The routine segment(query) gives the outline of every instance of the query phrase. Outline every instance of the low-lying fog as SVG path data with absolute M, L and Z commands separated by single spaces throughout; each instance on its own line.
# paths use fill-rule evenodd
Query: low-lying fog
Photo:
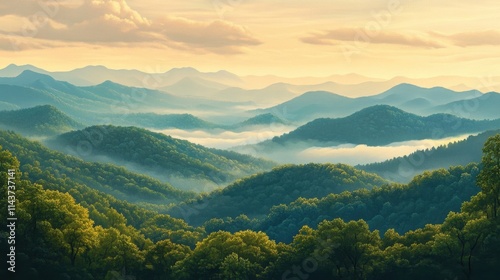
M 440 139 L 431 139 L 397 142 L 384 146 L 372 146 L 348 144 L 330 147 L 315 147 L 307 144 L 288 146 L 281 149 L 275 149 L 270 152 L 260 153 L 251 145 L 264 141 L 291 131 L 293 127 L 280 126 L 279 129 L 274 129 L 270 130 L 269 127 L 260 130 L 240 132 L 222 131 L 215 132 L 195 131 L 187 131 L 175 129 L 165 130 L 161 131 L 162 133 L 209 147 L 224 149 L 232 148 L 232 150 L 243 153 L 270 159 L 279 163 L 296 163 L 296 164 L 313 162 L 322 163 L 343 163 L 351 165 L 364 164 L 383 161 L 397 157 L 407 155 L 417 150 L 428 149 L 453 142 L 466 139 L 470 134 L 468 134 Z
M 177 138 L 182 139 L 211 148 L 226 149 L 237 146 L 250 145 L 258 143 L 289 132 L 295 129 L 295 126 L 288 126 L 280 125 L 272 126 L 267 125 L 260 128 L 249 131 L 237 132 L 224 130 L 200 131 L 202 130 L 189 131 L 178 129 L 171 129 L 156 131 Z
M 451 142 L 463 140 L 467 138 L 470 134 L 460 136 L 438 139 L 431 139 L 396 142 L 386 146 L 377 146 L 355 145 L 350 144 L 333 147 L 312 147 L 299 152 L 289 158 L 295 163 L 303 163 L 316 162 L 323 163 L 327 162 L 336 163 L 343 163 L 351 165 L 364 164 L 379 162 L 398 157 L 410 154 L 418 150 L 422 150 L 447 144 Z

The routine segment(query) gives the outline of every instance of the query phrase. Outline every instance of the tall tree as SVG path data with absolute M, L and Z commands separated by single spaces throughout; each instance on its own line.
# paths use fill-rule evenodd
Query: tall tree
M 478 177 L 478 183 L 487 199 L 487 216 L 494 219 L 497 218 L 500 205 L 500 134 L 490 137 L 486 142 L 483 148 L 483 153 L 482 162 L 483 168 Z
M 152 273 L 155 279 L 169 279 L 173 278 L 171 274 L 173 266 L 178 262 L 186 258 L 191 252 L 190 248 L 184 245 L 176 244 L 167 239 L 158 242 L 147 251 L 145 258 L 146 262 L 152 266 Z
M 450 212 L 442 226 L 443 233 L 437 235 L 434 250 L 444 252 L 442 256 L 448 256 L 449 260 L 454 260 L 456 264 L 458 264 L 466 279 L 472 279 L 475 258 L 485 238 L 491 230 L 490 221 L 483 216 L 481 217 L 474 217 L 467 213 L 460 213 Z
M 378 230 L 371 232 L 367 224 L 364 220 L 345 222 L 338 218 L 331 221 L 323 221 L 318 227 L 318 235 L 319 239 L 335 245 L 333 250 L 327 248 L 324 253 L 329 253 L 329 259 L 332 263 L 336 276 L 340 278 L 355 279 L 367 279 L 369 274 L 373 269 L 374 263 L 381 254 L 380 248 L 381 244 L 380 236 Z

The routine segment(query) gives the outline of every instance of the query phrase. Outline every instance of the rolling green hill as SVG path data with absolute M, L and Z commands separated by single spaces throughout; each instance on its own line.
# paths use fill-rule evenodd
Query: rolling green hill
M 272 171 L 255 175 L 239 180 L 223 189 L 215 191 L 201 200 L 189 202 L 187 206 L 201 204 L 206 205 L 201 213 L 190 217 L 190 222 L 196 225 L 215 217 L 237 216 L 243 214 L 253 217 L 266 215 L 272 206 L 289 203 L 300 197 L 309 198 L 320 198 L 331 193 L 340 193 L 344 191 L 351 191 L 362 188 L 370 189 L 388 183 L 383 179 L 373 174 L 361 171 L 349 166 L 340 164 L 308 164 L 306 165 L 287 165 L 276 167 Z M 177 217 L 182 214 L 173 209 L 169 213 L 173 216 Z
M 223 230 L 234 232 L 245 229 L 251 229 L 265 232 L 274 240 L 285 242 L 291 242 L 294 235 L 304 226 L 315 227 L 322 221 L 340 218 L 346 221 L 363 219 L 369 223 L 371 229 L 376 229 L 382 232 L 392 228 L 401 233 L 425 226 L 430 223 L 442 223 L 450 211 L 459 211 L 462 203 L 468 200 L 480 190 L 476 185 L 475 178 L 479 172 L 479 167 L 476 163 L 465 166 L 453 167 L 447 170 L 442 169 L 417 175 L 411 182 L 405 185 L 397 184 L 389 184 L 369 190 L 364 188 L 340 193 L 336 192 L 317 198 L 308 198 L 304 195 L 291 202 L 273 206 L 264 218 L 250 219 L 246 216 L 235 217 L 231 208 L 218 212 L 216 216 L 203 225 L 208 233 Z M 222 199 L 212 201 L 209 197 L 202 215 L 214 208 L 212 204 L 223 201 Z M 256 201 L 252 201 L 249 205 L 261 205 Z
M 93 126 L 83 130 L 70 132 L 59 136 L 54 140 L 50 142 L 52 147 L 72 147 L 76 155 L 88 159 L 100 159 L 104 157 L 123 165 L 130 165 L 134 169 L 140 170 L 144 173 L 199 180 L 208 180 L 220 185 L 244 176 L 272 168 L 275 164 L 271 162 L 249 156 L 222 150 L 208 148 L 162 134 L 135 127 Z M 86 152 L 78 152 L 78 148 L 82 146 L 82 143 L 88 146 Z
M 287 134 L 272 139 L 272 143 L 283 144 L 310 141 L 317 145 L 336 145 L 345 143 L 360 144 L 366 144 L 371 146 L 384 145 L 396 142 L 411 140 L 430 139 L 437 139 L 466 133 L 479 132 L 487 130 L 500 128 L 500 119 L 492 121 L 481 121 L 464 119 L 447 114 L 439 114 L 423 117 L 405 112 L 397 108 L 386 105 L 378 105 L 363 109 L 345 118 L 331 119 L 326 118 L 318 119 L 306 124 Z
M 77 122 L 62 112 L 52 105 L 45 105 L 43 106 L 37 106 L 32 108 L 10 111 L 0 111 L 0 125 L 5 128 L 14 130 L 24 135 L 35 136 L 45 136 L 54 135 L 81 128 L 84 126 Z
M 66 191 L 71 191 L 72 185 L 78 184 L 86 190 L 96 190 L 122 200 L 138 203 L 145 202 L 165 205 L 182 201 L 186 199 L 195 197 L 194 193 L 180 191 L 170 185 L 140 174 L 134 173 L 122 167 L 110 164 L 86 162 L 78 158 L 48 149 L 38 142 L 28 140 L 15 133 L 0 130 L 0 144 L 3 148 L 8 150 L 22 162 L 21 169 L 31 181 L 36 182 L 40 180 L 52 183 L 57 190 Z M 58 180 L 69 181 L 60 185 L 55 185 Z

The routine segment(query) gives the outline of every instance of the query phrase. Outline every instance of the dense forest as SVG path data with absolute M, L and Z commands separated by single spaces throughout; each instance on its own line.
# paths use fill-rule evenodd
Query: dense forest
M 106 126 L 92 126 L 79 131 L 68 132 L 57 137 L 54 141 L 50 142 L 50 146 L 60 149 L 67 147 L 73 150 L 74 155 L 87 159 L 99 159 L 103 157 L 110 159 L 119 164 L 133 165 L 132 170 L 141 167 L 140 172 L 152 175 L 158 174 L 167 177 L 181 177 L 193 179 L 204 179 L 219 184 L 228 183 L 239 177 L 270 169 L 276 163 L 229 151 L 208 148 L 162 134 L 135 127 L 121 127 L 108 125 Z
M 111 196 L 91 189 L 64 174 L 59 177 L 49 165 L 41 167 L 43 155 L 33 153 L 30 149 L 42 150 L 33 143 L 21 143 L 29 147 L 22 149 L 17 146 L 23 139 L 13 133 L 3 133 L 2 139 L 9 137 L 9 141 L 3 141 L 0 153 L 0 180 L 6 183 L 8 174 L 3 170 L 16 169 L 16 213 L 20 220 L 17 231 L 16 256 L 17 277 L 24 279 L 280 279 L 495 279 L 499 275 L 498 257 L 500 250 L 500 135 L 490 137 L 484 146 L 481 164 L 423 173 L 407 185 L 388 185 L 367 190 L 358 190 L 329 195 L 323 198 L 300 198 L 291 204 L 273 208 L 266 218 L 268 226 L 292 216 L 312 220 L 315 206 L 328 217 L 318 217 L 314 223 L 303 225 L 288 242 L 279 242 L 265 232 L 251 229 L 239 229 L 235 232 L 220 230 L 208 233 L 208 226 L 195 228 L 182 221 L 124 202 L 119 202 Z M 3 251 L 8 251 L 8 234 L 3 227 L 0 236 Z M 409 217 L 422 227 L 409 230 L 404 224 Z M 0 193 L 0 208 L 7 209 L 7 193 Z M 37 158 L 41 165 L 26 164 L 30 157 Z M 0 211 L 0 219 L 6 220 L 7 211 Z M 407 202 L 410 197 L 420 197 L 421 201 Z M 99 165 L 93 170 L 104 169 L 107 165 Z M 359 211 L 361 217 L 351 216 Z M 386 223 L 394 228 L 383 228 Z M 447 206 L 452 212 L 445 213 Z
M 186 199 L 196 197 L 194 193 L 181 191 L 176 189 L 168 183 L 164 183 L 147 176 L 131 172 L 125 168 L 110 164 L 87 162 L 60 152 L 53 151 L 34 141 L 29 140 L 13 132 L 0 131 L 0 145 L 15 154 L 22 163 L 21 168 L 24 173 L 34 184 L 41 180 L 46 184 L 51 184 L 60 191 L 74 193 L 75 198 L 88 198 L 88 192 L 93 193 L 97 191 L 101 194 L 105 193 L 109 197 L 113 197 L 117 199 L 137 203 L 151 203 L 155 204 L 176 203 Z M 80 188 L 82 189 L 76 192 Z
M 409 113 L 388 105 L 375 105 L 361 110 L 347 117 L 334 119 L 326 118 L 317 119 L 306 124 L 287 134 L 272 139 L 272 143 L 284 144 L 303 141 L 311 141 L 318 145 L 336 145 L 345 143 L 356 144 L 364 144 L 372 146 L 385 145 L 395 142 L 424 139 L 435 139 L 467 133 L 477 132 L 500 128 L 500 120 L 486 120 L 480 121 L 461 118 L 448 114 L 436 114 L 424 117 Z
M 37 136 L 46 136 L 55 135 L 76 129 L 83 128 L 83 125 L 77 122 L 53 106 L 49 105 L 44 105 L 42 106 L 37 106 L 32 108 L 8 111 L 0 111 L 0 126 L 3 126 L 9 129 L 12 129 L 24 135 Z
M 309 164 L 305 165 L 283 165 L 275 168 L 269 172 L 254 175 L 239 180 L 223 189 L 215 191 L 207 196 L 185 203 L 186 208 L 192 205 L 206 205 L 201 213 L 190 217 L 190 222 L 197 226 L 211 218 L 217 218 L 229 216 L 233 218 L 242 214 L 251 217 L 261 217 L 267 214 L 273 206 L 290 203 L 299 198 L 321 198 L 332 193 L 340 193 L 344 191 L 353 191 L 359 189 L 369 189 L 389 182 L 376 175 L 358 170 L 350 166 L 342 164 Z M 182 207 L 175 207 L 169 213 L 176 217 L 183 217 Z

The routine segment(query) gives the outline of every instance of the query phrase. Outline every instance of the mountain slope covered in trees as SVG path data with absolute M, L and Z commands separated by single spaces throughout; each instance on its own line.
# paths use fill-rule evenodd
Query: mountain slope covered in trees
M 443 169 L 432 172 L 427 172 L 417 176 L 409 183 L 405 185 L 393 184 L 375 188 L 371 190 L 361 189 L 351 192 L 333 193 L 319 199 L 310 199 L 300 198 L 290 204 L 273 207 L 265 219 L 261 220 L 256 229 L 262 230 L 275 240 L 280 241 L 290 241 L 294 234 L 304 225 L 315 227 L 322 221 L 340 218 L 346 221 L 363 219 L 368 223 L 371 229 L 376 229 L 382 232 L 392 228 L 401 233 L 423 227 L 427 224 L 441 223 L 450 211 L 459 211 L 462 203 L 468 200 L 479 192 L 475 179 L 480 170 L 476 164 L 471 164 L 465 167 L 459 166 L 447 170 Z M 207 222 L 208 226 L 215 221 Z
M 136 173 L 131 172 L 125 168 L 110 164 L 87 162 L 72 156 L 48 149 L 38 142 L 28 140 L 17 134 L 0 130 L 0 145 L 14 154 L 22 162 L 21 169 L 34 183 L 40 180 L 53 183 L 57 190 L 71 191 L 68 183 L 84 185 L 84 191 L 91 189 L 108 194 L 118 199 L 137 203 L 144 202 L 167 204 L 176 202 L 195 197 L 194 193 L 186 192 L 176 189 L 167 183 L 163 183 L 150 177 Z M 86 194 L 79 194 L 80 197 Z
M 0 111 L 0 125 L 7 129 L 11 129 L 25 135 L 34 136 L 48 136 L 62 133 L 81 128 L 83 128 L 83 125 L 77 122 L 62 112 L 52 105 L 45 105 L 41 106 L 37 106 L 32 108 L 10 111 Z
M 385 180 L 376 175 L 357 170 L 349 166 L 340 164 L 309 164 L 307 165 L 287 165 L 276 167 L 272 171 L 255 175 L 239 180 L 223 189 L 215 191 L 200 200 L 188 202 L 187 206 L 192 205 L 204 205 L 203 211 L 189 217 L 191 223 L 198 225 L 211 218 L 224 217 L 228 216 L 234 217 L 243 214 L 253 217 L 266 215 L 272 206 L 289 203 L 300 197 L 309 198 L 320 198 L 331 193 L 340 193 L 344 191 L 351 191 L 362 188 L 369 189 L 386 184 Z M 174 207 L 169 213 L 175 217 L 180 217 L 183 213 Z
M 192 179 L 208 180 L 217 184 L 223 184 L 244 176 L 272 168 L 275 164 L 271 162 L 249 156 L 223 150 L 208 148 L 162 134 L 134 127 L 100 126 L 93 126 L 80 131 L 74 131 L 58 136 L 51 146 L 58 147 L 71 147 L 76 151 L 75 155 L 89 159 L 97 159 L 101 157 L 106 157 L 121 164 L 129 164 L 134 168 L 149 174 L 163 174 L 167 177 L 178 177 Z M 78 152 L 78 148 L 87 149 L 82 152 Z
M 405 198 L 416 193 L 424 194 L 433 188 L 434 195 L 424 196 L 441 207 L 436 192 L 447 193 L 447 188 L 460 189 L 460 184 L 478 180 L 480 192 L 462 205 L 459 211 L 449 212 L 441 224 L 428 224 L 421 228 L 400 233 L 391 228 L 384 232 L 373 230 L 365 220 L 346 220 L 327 217 L 316 226 L 303 226 L 290 243 L 278 243 L 263 232 L 244 230 L 234 233 L 219 231 L 207 235 L 184 226 L 173 234 L 153 237 L 143 236 L 142 232 L 162 233 L 165 228 L 175 229 L 177 225 L 163 215 L 158 215 L 143 223 L 141 231 L 125 225 L 127 220 L 120 215 L 112 215 L 112 208 L 104 221 L 97 221 L 83 203 L 77 204 L 71 192 L 66 193 L 47 189 L 43 185 L 33 184 L 19 170 L 19 162 L 8 151 L 0 150 L 1 168 L 16 170 L 14 181 L 18 189 L 16 194 L 19 201 L 15 212 L 25 221 L 17 230 L 18 237 L 25 237 L 17 246 L 19 276 L 24 279 L 60 279 L 64 278 L 103 279 L 124 277 L 142 279 L 290 279 L 306 276 L 311 279 L 330 279 L 334 278 L 359 279 L 496 279 L 500 271 L 498 264 L 500 225 L 498 160 L 500 156 L 500 134 L 486 141 L 482 163 L 483 169 L 477 174 L 477 167 L 473 165 L 457 168 L 422 174 L 407 187 L 388 187 L 373 190 L 375 205 L 382 205 L 382 212 L 414 207 L 404 204 Z M 365 196 L 362 191 L 325 197 L 338 209 L 345 202 Z M 0 238 L 3 250 L 9 250 L 6 229 L 1 229 Z M 313 208 L 318 201 L 297 200 L 303 207 L 302 211 Z M 0 194 L 0 207 L 7 208 L 6 191 Z M 8 173 L 1 172 L 0 181 L 7 182 Z M 6 220 L 7 211 L 1 211 L 0 218 Z M 8 273 L 5 268 L 0 273 L 4 279 Z M 395 202 L 402 205 L 390 206 L 386 202 Z M 401 222 L 407 213 L 401 213 Z M 189 246 L 182 244 L 191 239 Z M 294 213 L 302 215 L 297 208 Z M 356 212 L 345 211 L 352 215 Z
M 389 144 L 395 142 L 424 139 L 437 139 L 466 133 L 479 132 L 500 127 L 500 119 L 492 121 L 479 121 L 460 118 L 447 114 L 439 114 L 423 117 L 408 113 L 394 107 L 385 105 L 378 105 L 366 108 L 345 118 L 331 119 L 317 119 L 287 134 L 273 138 L 271 142 L 284 145 L 288 143 L 309 141 L 319 145 L 333 145 L 345 143 L 360 144 L 365 144 L 373 146 Z

